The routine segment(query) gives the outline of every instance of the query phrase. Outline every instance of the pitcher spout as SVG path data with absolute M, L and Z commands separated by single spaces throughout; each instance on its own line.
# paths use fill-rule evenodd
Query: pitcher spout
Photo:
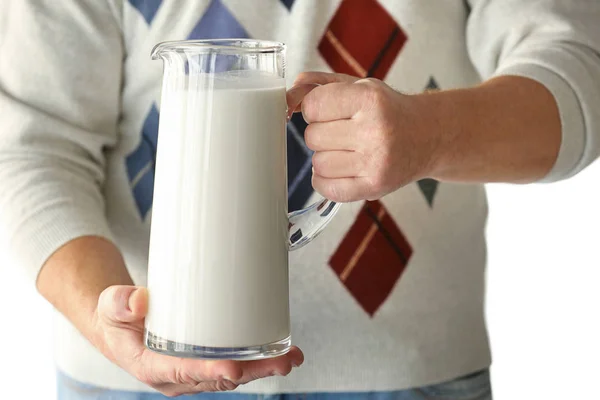
M 164 42 L 156 45 L 152 50 L 151 55 L 151 59 L 154 60 L 164 59 L 164 57 L 165 53 L 169 51 L 169 47 L 171 47 L 168 42 Z

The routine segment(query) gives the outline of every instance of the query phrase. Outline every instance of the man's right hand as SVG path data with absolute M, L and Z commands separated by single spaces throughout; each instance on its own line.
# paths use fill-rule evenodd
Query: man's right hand
M 143 343 L 144 321 L 148 306 L 148 293 L 146 289 L 132 286 L 111 286 L 104 290 L 100 296 L 96 313 L 94 317 L 94 344 L 113 362 L 144 383 L 168 396 L 174 396 L 209 391 L 222 391 L 235 389 L 238 385 L 269 376 L 289 374 L 294 366 L 300 366 L 303 361 L 303 354 L 298 348 L 294 348 L 287 354 L 276 358 L 244 362 L 224 360 L 210 361 L 180 358 L 163 355 L 148 350 Z

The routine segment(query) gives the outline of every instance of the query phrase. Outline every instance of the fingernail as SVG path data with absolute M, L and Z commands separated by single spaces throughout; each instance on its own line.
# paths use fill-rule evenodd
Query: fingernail
M 134 307 L 133 306 L 133 300 L 134 296 L 139 290 L 139 288 L 135 288 L 130 294 L 128 300 L 126 309 L 128 310 L 126 311 L 132 312 Z

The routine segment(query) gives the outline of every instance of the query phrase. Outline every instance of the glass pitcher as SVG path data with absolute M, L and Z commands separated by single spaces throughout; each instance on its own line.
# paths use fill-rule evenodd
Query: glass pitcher
M 311 241 L 328 224 L 340 205 L 324 199 L 303 210 L 287 214 L 287 174 L 286 135 L 287 109 L 285 79 L 285 44 L 266 41 L 225 39 L 221 40 L 166 42 L 157 45 L 152 52 L 153 59 L 162 59 L 164 66 L 148 269 L 149 310 L 145 324 L 145 345 L 153 351 L 176 356 L 221 359 L 258 359 L 285 354 L 291 347 L 288 275 L 288 251 L 297 249 Z

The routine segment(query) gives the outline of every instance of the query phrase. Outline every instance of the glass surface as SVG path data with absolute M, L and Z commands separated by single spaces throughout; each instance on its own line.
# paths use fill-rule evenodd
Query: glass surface
M 274 42 L 228 39 L 226 40 L 169 42 L 160 44 L 153 50 L 152 58 L 163 60 L 164 65 L 149 257 L 148 286 L 150 297 L 149 313 L 146 319 L 146 346 L 154 351 L 185 357 L 239 359 L 257 359 L 285 354 L 290 347 L 288 251 L 301 247 L 317 235 L 334 215 L 338 205 L 325 199 L 306 209 L 288 215 L 287 211 L 285 45 Z

